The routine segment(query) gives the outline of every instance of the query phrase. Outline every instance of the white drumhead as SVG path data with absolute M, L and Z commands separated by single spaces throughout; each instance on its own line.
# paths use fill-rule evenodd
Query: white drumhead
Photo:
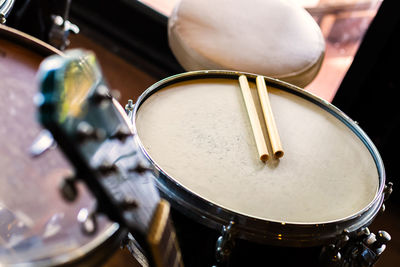
M 263 163 L 258 158 L 257 150 L 249 120 L 239 86 L 238 81 L 223 79 L 199 79 L 176 83 L 156 92 L 144 101 L 137 112 L 136 125 L 139 138 L 147 153 L 160 168 L 182 186 L 212 203 L 235 212 L 248 216 L 265 220 L 292 223 L 312 224 L 336 221 L 346 218 L 364 209 L 376 196 L 379 184 L 379 175 L 373 156 L 360 138 L 344 123 L 321 106 L 297 95 L 278 89 L 269 87 L 271 104 L 285 153 L 284 158 Z M 260 106 L 256 95 L 255 84 L 251 84 L 256 106 Z M 261 119 L 263 114 L 258 110 Z

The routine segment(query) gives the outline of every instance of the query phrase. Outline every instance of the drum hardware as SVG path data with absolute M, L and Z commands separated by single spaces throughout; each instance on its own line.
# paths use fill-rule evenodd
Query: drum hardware
M 52 23 L 51 28 L 49 34 L 49 43 L 55 47 L 61 50 L 65 49 L 69 46 L 70 42 L 68 38 L 69 33 L 78 34 L 80 30 L 78 26 L 72 23 L 68 20 L 69 12 L 70 8 L 71 0 L 66 0 L 65 2 L 64 15 L 51 15 Z
M 92 210 L 94 211 L 90 211 L 86 208 L 82 208 L 79 212 L 77 218 L 77 219 L 81 226 L 81 231 L 86 235 L 92 235 L 96 233 L 98 228 L 95 209 Z
M 378 231 L 378 234 L 371 233 L 368 227 L 363 227 L 351 234 L 347 229 L 343 230 L 342 234 L 338 236 L 335 244 L 329 244 L 328 246 L 324 246 L 321 252 L 320 261 L 324 266 L 339 267 L 366 267 L 373 266 L 377 261 L 386 248 L 387 243 L 391 240 L 391 236 L 385 231 Z M 384 186 L 383 195 L 383 202 L 380 211 L 385 212 L 385 201 L 387 201 L 393 191 L 393 182 L 389 182 Z
M 322 266 L 337 267 L 369 267 L 374 265 L 386 247 L 386 245 L 391 239 L 390 235 L 384 231 L 379 231 L 377 235 L 370 233 L 369 229 L 365 227 L 356 232 L 351 234 L 345 230 L 343 232 L 338 238 L 335 244 L 331 244 L 322 248 L 320 259 Z
M 134 118 L 133 117 L 133 112 L 135 104 L 134 104 L 133 100 L 129 99 L 127 104 L 125 106 L 125 111 L 127 114 L 128 120 L 129 118 L 130 123 L 133 123 Z
M 125 109 L 128 115 L 129 115 L 129 112 L 132 112 L 134 108 L 134 105 L 133 100 L 129 99 L 127 104 L 125 105 Z
M 142 164 L 126 113 L 116 100 L 112 98 L 102 78 L 100 69 L 93 54 L 75 50 L 67 53 L 64 57 L 54 56 L 47 59 L 41 64 L 38 74 L 43 101 L 39 105 L 39 118 L 44 127 L 50 131 L 60 147 L 70 161 L 74 165 L 80 181 L 84 181 L 97 200 L 97 212 L 105 214 L 112 220 L 118 222 L 121 228 L 129 230 L 143 249 L 150 265 L 159 267 L 172 266 L 183 266 L 173 227 L 170 218 L 169 205 L 166 201 L 161 199 L 155 187 L 153 175 L 146 166 Z M 95 234 L 97 227 L 95 212 L 90 212 L 86 209 L 81 209 L 78 215 L 78 219 L 85 234 Z M 74 189 L 68 188 L 76 181 L 72 179 L 66 186 L 66 192 L 67 198 L 74 199 Z
M 384 212 L 386 209 L 385 203 L 392 193 L 393 191 L 393 184 L 392 182 L 388 182 L 385 186 L 383 191 L 384 197 L 384 201 L 381 207 L 381 212 Z
M 221 236 L 217 238 L 216 244 L 216 248 L 215 255 L 217 264 L 213 267 L 218 267 L 229 266 L 229 262 L 231 254 L 232 253 L 235 246 L 235 228 L 234 230 L 235 225 L 234 221 L 230 221 L 229 225 L 225 226 L 222 227 Z
M 4 24 L 6 23 L 6 19 L 9 13 L 10 13 L 14 3 L 14 0 L 0 0 L 0 24 Z
M 33 142 L 30 148 L 30 154 L 34 157 L 40 156 L 42 154 L 52 147 L 56 146 L 56 145 L 52 136 L 50 132 L 44 129 L 40 131 L 40 132 L 36 139 Z

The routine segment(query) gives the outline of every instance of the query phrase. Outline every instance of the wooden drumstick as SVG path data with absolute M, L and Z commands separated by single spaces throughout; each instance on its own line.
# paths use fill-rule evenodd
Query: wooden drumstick
M 258 93 L 265 121 L 268 134 L 272 148 L 273 154 L 276 158 L 281 158 L 284 154 L 280 139 L 271 107 L 268 95 L 268 93 L 264 78 L 263 76 L 257 76 L 256 80 L 257 88 Z
M 257 148 L 259 155 L 260 160 L 267 161 L 269 157 L 268 151 L 265 139 L 262 131 L 261 124 L 256 109 L 251 93 L 248 82 L 247 78 L 244 74 L 239 77 L 239 82 L 243 97 L 247 111 L 250 121 Z

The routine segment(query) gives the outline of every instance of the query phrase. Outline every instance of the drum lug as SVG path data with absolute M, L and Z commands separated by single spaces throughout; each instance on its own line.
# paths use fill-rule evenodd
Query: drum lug
M 385 249 L 387 242 L 389 242 L 391 238 L 387 232 L 383 231 L 378 231 L 378 234 L 371 233 L 367 227 L 365 227 L 351 234 L 345 229 L 341 235 L 339 235 L 335 243 L 323 247 L 320 256 L 320 261 L 322 266 L 331 267 L 370 267 L 375 264 Z
M 135 106 L 133 102 L 133 100 L 129 99 L 127 104 L 125 106 L 125 110 L 127 114 L 127 115 L 134 110 L 134 106 Z
M 392 182 L 388 182 L 385 186 L 383 192 L 384 199 L 383 203 L 384 202 L 381 207 L 380 212 L 383 213 L 385 211 L 386 207 L 385 208 L 385 203 L 392 193 L 393 191 L 393 184 Z
M 383 191 L 384 197 L 384 201 L 386 201 L 390 196 L 393 191 L 393 184 L 392 182 L 388 182 L 385 186 Z
M 125 110 L 127 114 L 128 117 L 132 123 L 133 125 L 133 112 L 135 105 L 133 102 L 133 100 L 129 99 L 128 102 L 129 103 L 125 105 Z
M 217 239 L 216 243 L 216 247 L 215 254 L 217 264 L 212 267 L 217 267 L 228 266 L 230 257 L 232 252 L 235 245 L 235 234 L 236 232 L 234 228 L 235 223 L 234 221 L 230 221 L 229 225 L 225 226 L 222 227 L 221 236 Z

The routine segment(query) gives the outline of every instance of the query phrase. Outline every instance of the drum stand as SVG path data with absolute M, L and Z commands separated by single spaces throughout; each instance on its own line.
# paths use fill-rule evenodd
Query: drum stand
M 65 50 L 67 46 L 68 46 L 70 42 L 68 39 L 69 32 L 70 33 L 78 34 L 80 30 L 77 25 L 71 23 L 68 19 L 70 8 L 71 0 L 66 0 L 64 4 L 63 15 L 56 15 L 52 14 L 51 16 L 53 24 L 52 25 L 49 34 L 49 43 L 55 47 L 61 50 Z

